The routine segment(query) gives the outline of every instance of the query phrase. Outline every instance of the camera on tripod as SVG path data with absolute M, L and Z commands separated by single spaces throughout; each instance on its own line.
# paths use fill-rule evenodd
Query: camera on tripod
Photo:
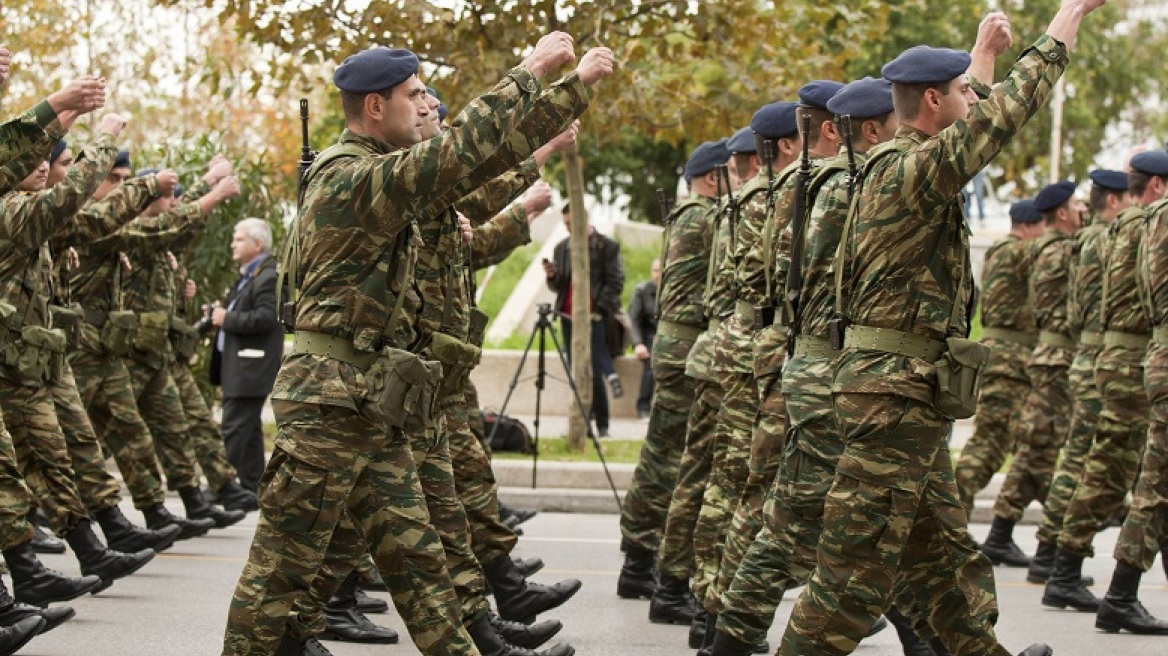
M 537 305 L 537 309 L 539 316 L 545 318 L 549 316 L 552 312 L 552 307 L 551 303 L 545 303 L 540 303 Z

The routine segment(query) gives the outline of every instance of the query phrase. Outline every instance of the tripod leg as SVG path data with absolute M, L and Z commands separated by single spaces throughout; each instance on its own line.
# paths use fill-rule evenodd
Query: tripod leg
M 504 415 L 510 400 L 518 384 L 521 375 L 523 371 L 526 360 L 534 342 L 536 335 L 539 331 L 538 323 L 533 329 L 522 354 L 520 362 L 512 379 L 503 403 L 498 413 L 500 416 Z M 492 428 L 487 440 L 488 444 L 492 443 L 500 422 L 496 421 Z

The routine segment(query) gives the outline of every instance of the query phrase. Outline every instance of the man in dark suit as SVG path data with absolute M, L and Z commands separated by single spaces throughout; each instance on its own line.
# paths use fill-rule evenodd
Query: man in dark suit
M 271 229 L 264 220 L 249 218 L 236 224 L 231 246 L 233 260 L 240 266 L 241 276 L 223 307 L 216 307 L 211 314 L 211 322 L 218 330 L 215 336 L 210 371 L 212 384 L 222 386 L 223 398 L 222 430 L 228 459 L 237 470 L 242 486 L 256 492 L 265 465 L 261 415 L 265 401 L 272 389 L 282 358 L 284 334 L 277 317 L 276 296 L 277 273 L 275 260 L 269 256 L 272 245 Z
M 632 340 L 635 355 L 644 365 L 637 404 L 638 418 L 645 419 L 649 416 L 654 386 L 654 382 L 650 357 L 657 326 L 657 294 L 660 277 L 660 258 L 652 260 L 651 269 L 651 279 L 640 283 L 635 287 L 628 311 L 631 326 Z
M 593 375 L 593 403 L 592 412 L 600 437 L 608 437 L 609 419 L 608 400 L 603 381 L 608 381 L 615 399 L 623 395 L 623 388 L 615 370 L 608 345 L 605 319 L 615 316 L 621 309 L 620 298 L 624 283 L 625 273 L 618 242 L 598 232 L 589 224 L 588 235 L 590 263 L 591 316 L 591 351 Z M 569 236 L 554 247 L 553 262 L 543 261 L 548 288 L 557 293 L 554 310 L 560 315 L 565 347 L 570 354 L 572 328 L 571 319 L 572 305 Z M 570 228 L 571 218 L 569 205 L 565 204 L 562 210 L 565 226 Z

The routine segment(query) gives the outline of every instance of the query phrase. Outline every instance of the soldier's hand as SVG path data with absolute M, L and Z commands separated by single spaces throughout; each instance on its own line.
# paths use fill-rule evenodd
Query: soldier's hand
M 528 191 L 523 203 L 523 207 L 529 224 L 533 222 L 551 205 L 552 199 L 552 194 L 551 187 L 545 182 L 541 180 L 533 185 Z
M 11 54 L 10 53 L 6 46 L 0 45 L 0 85 L 3 85 L 7 80 L 9 75 Z
M 569 128 L 552 139 L 549 143 L 555 152 L 563 151 L 568 149 L 575 145 L 577 140 L 578 134 L 580 130 L 580 122 L 576 119 Z
M 974 49 L 982 49 L 996 57 L 1007 51 L 1012 46 L 1013 40 L 1011 29 L 1008 17 L 1003 12 L 992 12 L 985 17 L 979 25 L 978 34 Z
M 111 135 L 113 137 L 117 137 L 125 127 L 128 122 L 123 117 L 115 113 L 103 115 L 99 128 L 100 132 Z
M 59 114 L 64 111 L 72 111 L 79 115 L 91 112 L 104 106 L 105 102 L 105 79 L 93 76 L 84 76 L 72 81 L 62 89 L 50 95 L 47 100 L 55 112 Z
M 208 169 L 203 178 L 209 185 L 214 186 L 221 180 L 233 174 L 233 167 L 230 161 L 222 154 L 216 154 L 208 164 Z
M 614 55 L 610 49 L 605 47 L 597 47 L 588 51 L 581 59 L 577 68 L 577 72 L 583 84 L 590 87 L 613 73 L 615 64 Z
M 165 169 L 156 173 L 156 177 L 159 187 L 159 193 L 160 197 L 166 197 L 173 196 L 178 183 L 178 177 L 176 172 L 171 169 Z
M 470 220 L 461 213 L 457 213 L 459 227 L 463 243 L 469 245 L 473 240 L 473 227 Z
M 216 183 L 214 190 L 221 200 L 225 201 L 239 196 L 241 189 L 239 181 L 233 174 L 223 178 Z
M 542 78 L 548 73 L 575 60 L 574 45 L 573 37 L 565 33 L 557 31 L 544 36 L 538 41 L 533 52 L 520 64 L 538 78 Z
M 66 252 L 66 268 L 71 271 L 80 267 L 80 261 L 78 253 L 74 247 L 69 247 Z
M 552 278 L 556 275 L 557 271 L 556 267 L 554 263 L 546 259 L 542 260 L 542 266 L 544 270 L 546 278 Z
M 172 272 L 178 271 L 179 264 L 175 256 L 172 251 L 167 250 L 165 253 L 168 265 Z
M 190 279 L 186 279 L 183 294 L 184 299 L 190 300 L 190 299 L 194 298 L 197 292 L 197 286 L 194 280 Z
M 131 274 L 133 270 L 133 267 L 130 260 L 125 252 L 118 251 L 118 258 L 123 270 L 123 273 L 127 275 Z

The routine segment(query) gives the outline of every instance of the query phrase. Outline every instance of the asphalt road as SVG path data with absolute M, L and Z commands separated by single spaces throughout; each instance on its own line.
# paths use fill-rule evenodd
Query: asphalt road
M 78 617 L 53 632 L 36 638 L 20 654 L 42 656 L 208 656 L 219 653 L 228 600 L 250 544 L 256 516 L 251 514 L 242 524 L 196 540 L 180 543 L 134 576 L 121 581 L 102 594 L 73 602 Z M 693 653 L 685 644 L 686 628 L 650 624 L 647 620 L 648 602 L 617 599 L 614 589 L 620 564 L 618 516 L 544 513 L 524 525 L 526 532 L 518 547 L 519 555 L 543 557 L 548 567 L 534 578 L 549 582 L 566 577 L 579 577 L 585 584 L 575 598 L 552 615 L 566 624 L 559 638 L 573 644 L 580 655 L 674 656 Z M 1158 656 L 1168 653 L 1168 638 L 1106 635 L 1093 629 L 1093 615 L 1047 610 L 1040 605 L 1041 587 L 1027 584 L 1023 570 L 998 569 L 1001 618 L 998 628 L 1001 641 L 1016 653 L 1037 640 L 1051 644 L 1059 656 L 1094 656 L 1111 653 Z M 402 645 L 378 646 L 326 643 L 337 656 L 417 655 L 399 619 L 393 613 L 372 618 L 401 632 Z M 1113 529 L 1102 534 L 1096 544 L 1100 556 L 1087 562 L 1086 572 L 1097 578 L 1095 593 L 1102 595 L 1115 562 L 1109 557 L 1118 532 Z M 1141 596 L 1151 613 L 1168 618 L 1168 587 L 1160 564 L 1146 577 Z M 871 656 L 900 655 L 895 633 L 889 630 L 865 642 L 855 653 Z M 47 566 L 76 574 L 78 565 L 70 555 L 43 557 Z M 785 601 L 771 635 L 772 645 L 776 644 L 792 604 Z M 1033 527 L 1019 527 L 1017 540 L 1029 552 L 1034 550 Z M 974 525 L 975 537 L 983 538 L 989 527 Z M 123 509 L 132 518 L 139 517 L 128 505 Z M 179 511 L 180 503 L 171 498 L 172 511 Z

